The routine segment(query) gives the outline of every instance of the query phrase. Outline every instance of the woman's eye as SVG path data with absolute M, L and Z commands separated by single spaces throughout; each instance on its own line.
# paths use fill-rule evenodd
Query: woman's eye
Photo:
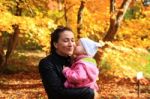
M 68 41 L 75 42 L 74 39 L 68 40 L 70 39 L 65 39 L 62 41 L 66 42 L 70 42 Z
M 73 38 L 71 41 L 74 42 L 75 42 Z
M 66 39 L 62 41 L 67 42 L 69 41 Z

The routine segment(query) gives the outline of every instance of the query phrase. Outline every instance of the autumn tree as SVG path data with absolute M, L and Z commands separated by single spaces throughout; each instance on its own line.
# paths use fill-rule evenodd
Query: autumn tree
M 85 1 L 83 1 L 85 0 L 81 1 L 80 7 L 78 11 L 77 20 L 77 31 L 78 35 L 77 38 L 80 38 L 81 36 L 82 23 L 82 19 L 83 15 L 82 17 L 83 10 L 85 6 Z
M 57 0 L 58 4 L 58 7 L 59 11 L 63 10 L 63 0 Z
M 4 53 L 2 45 L 2 33 L 0 32 L 1 33 L 0 36 L 0 66 L 3 65 L 4 59 Z
M 9 40 L 7 46 L 7 50 L 5 58 L 5 62 L 4 65 L 7 66 L 8 59 L 10 55 L 16 46 L 19 33 L 20 33 L 19 26 L 20 25 L 14 24 L 12 25 L 14 32 L 11 34 L 10 35 Z M 22 1 L 20 0 L 16 2 L 16 7 L 15 16 L 21 16 L 22 10 L 23 9 L 19 7 L 19 3 Z
M 116 8 L 116 0 L 110 0 L 110 13 L 114 13 Z
M 3 52 L 3 49 L 1 49 L 2 51 L 1 52 L 1 56 L 0 54 L 1 58 L 1 63 L 0 61 L 1 65 L 5 64 L 3 65 L 7 65 L 7 61 L 9 57 L 17 42 L 17 40 L 19 32 L 19 26 L 15 24 L 13 24 L 12 27 L 14 31 L 14 33 L 10 34 L 9 40 L 8 42 L 7 53 L 6 51 L 5 62 L 3 57 L 2 59 L 3 54 L 2 56 Z M 16 16 L 20 16 L 22 11 L 21 7 L 20 9 L 19 6 L 19 2 L 20 1 L 16 2 L 16 10 L 15 14 Z M 2 36 L 1 38 L 1 43 L 2 41 Z
M 73 3 L 68 0 L 64 0 L 63 4 L 64 4 L 63 12 L 64 12 L 63 16 L 62 17 L 64 18 L 65 22 L 65 26 L 70 27 L 70 25 L 69 20 L 70 22 L 69 18 L 69 16 L 70 18 L 69 13 L 75 5 L 77 3 Z
M 121 6 L 118 10 L 118 11 L 115 12 L 111 14 L 110 21 L 110 25 L 106 35 L 103 40 L 106 41 L 112 41 L 113 40 L 116 33 L 117 33 L 118 29 L 119 28 L 121 23 L 128 8 L 132 0 L 124 0 Z
M 45 47 L 49 44 L 49 40 L 45 42 L 46 41 L 42 39 L 44 38 L 49 38 L 49 35 L 51 27 L 55 27 L 52 20 L 45 17 L 47 12 L 44 11 L 40 9 L 47 9 L 46 3 L 47 4 L 46 0 L 42 1 L 41 1 L 40 5 L 39 2 L 27 0 L 14 0 L 6 1 L 4 0 L 0 2 L 4 6 L 1 6 L 0 13 L 1 11 L 0 19 L 1 23 L 0 24 L 0 46 L 0 66 L 4 66 L 2 67 L 7 68 L 6 66 L 9 58 L 11 54 L 16 47 L 18 42 L 18 38 L 21 37 L 27 37 L 28 35 L 33 36 L 35 37 L 31 38 L 36 41 L 38 43 L 44 48 Z M 8 32 L 9 38 L 7 46 L 6 55 L 4 54 L 3 45 L 3 34 L 4 34 Z M 31 5 L 33 6 L 28 6 Z M 43 17 L 42 19 L 40 18 Z M 46 46 L 44 45 L 47 44 Z M 42 40 L 42 43 L 41 41 Z

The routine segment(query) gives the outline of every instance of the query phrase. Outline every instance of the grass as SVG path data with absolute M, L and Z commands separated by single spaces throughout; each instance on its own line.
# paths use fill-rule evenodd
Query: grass
M 122 51 L 112 48 L 107 48 L 104 52 L 104 54 L 100 63 L 100 73 L 103 74 L 111 76 L 123 77 L 127 77 L 132 78 L 136 77 L 137 72 L 138 72 L 142 71 L 144 75 L 146 78 L 150 78 L 150 52 L 146 51 L 148 52 L 145 53 L 146 50 L 144 48 L 144 52 L 140 51 L 136 51 L 133 47 L 133 49 L 129 48 L 124 48 L 128 50 L 126 51 L 122 50 Z M 37 67 L 40 59 L 45 56 L 45 53 L 40 51 L 36 51 L 36 50 L 34 51 L 17 51 L 12 54 L 9 60 L 9 62 L 8 66 L 5 70 L 4 72 L 7 73 L 11 73 L 26 72 L 37 71 L 38 68 Z
M 3 73 L 10 74 L 22 72 L 33 72 L 37 71 L 38 68 L 37 67 L 39 62 L 41 58 L 45 56 L 45 53 L 38 50 L 29 51 L 17 50 L 19 51 L 15 51 L 14 54 L 13 52 L 9 59 L 7 67 L 5 67 L 3 71 L 1 69 L 0 72 Z
M 136 77 L 137 72 L 138 72 L 142 71 L 144 75 L 146 78 L 150 78 L 150 54 L 149 52 L 145 53 L 147 51 L 143 52 L 142 51 L 140 52 L 134 51 L 134 49 L 130 49 L 127 51 L 121 51 L 109 48 L 104 51 L 104 55 L 100 64 L 101 64 L 101 70 L 102 68 L 101 72 L 102 71 L 101 73 L 112 75 L 120 77 L 127 77 L 132 78 Z

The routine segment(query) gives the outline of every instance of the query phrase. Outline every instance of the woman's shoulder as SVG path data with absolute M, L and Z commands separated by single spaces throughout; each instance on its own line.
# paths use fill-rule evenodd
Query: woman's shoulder
M 52 65 L 51 59 L 51 55 L 49 55 L 41 59 L 39 63 L 39 67 L 44 66 Z

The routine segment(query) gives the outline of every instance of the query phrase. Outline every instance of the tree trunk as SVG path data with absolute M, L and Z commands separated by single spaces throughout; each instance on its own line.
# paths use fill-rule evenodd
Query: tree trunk
M 110 0 L 110 13 L 114 13 L 115 12 L 116 4 L 116 0 Z
M 17 44 L 17 42 L 18 36 L 20 32 L 19 27 L 19 25 L 15 24 L 13 25 L 12 25 L 14 32 L 14 33 L 9 36 L 9 39 L 7 47 L 7 52 L 6 53 L 4 66 L 8 67 L 7 66 L 8 60 L 10 56 Z M 17 16 L 21 16 L 22 8 L 19 8 L 19 3 L 18 1 L 16 7 L 16 11 L 15 15 Z
M 0 31 L 0 67 L 2 67 L 4 62 L 4 52 L 2 44 L 2 33 Z
M 106 35 L 103 40 L 106 41 L 112 41 L 113 40 L 115 35 L 117 32 L 120 25 L 127 10 L 132 0 L 124 0 L 124 1 L 121 6 L 118 12 L 117 11 L 117 15 L 115 17 L 116 12 L 115 14 L 114 12 L 110 18 L 110 26 Z
M 17 44 L 18 36 L 20 32 L 19 27 L 18 25 L 13 25 L 14 33 L 10 35 L 9 39 L 8 44 L 7 50 L 5 58 L 5 64 L 3 64 L 7 67 L 8 60 L 10 56 Z
M 80 7 L 78 11 L 77 22 L 77 31 L 78 35 L 77 38 L 80 38 L 81 36 L 82 22 L 82 16 L 83 10 L 85 6 L 85 2 L 83 1 L 81 1 Z
M 67 28 L 69 26 L 67 14 L 67 1 L 65 0 L 64 5 L 64 16 Z
M 63 9 L 64 8 L 63 10 L 64 12 L 63 16 L 60 17 L 55 20 L 56 25 L 60 19 L 64 18 L 65 22 L 66 22 L 66 26 L 69 27 L 70 27 L 70 26 L 67 14 L 68 12 L 75 4 L 73 4 L 69 6 L 66 5 L 70 4 L 66 1 L 68 0 L 65 0 L 63 1 L 64 5 Z
M 61 11 L 63 10 L 62 2 L 64 1 L 60 0 L 57 0 L 58 6 L 58 10 Z

